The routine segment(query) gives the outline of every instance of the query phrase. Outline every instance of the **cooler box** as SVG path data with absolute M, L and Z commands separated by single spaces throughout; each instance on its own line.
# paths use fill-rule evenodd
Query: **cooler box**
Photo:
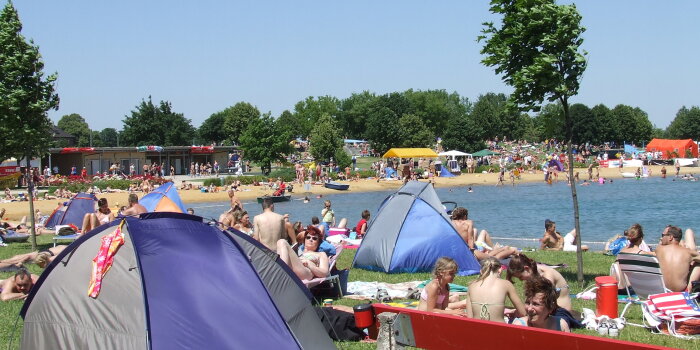
M 328 236 L 340 235 L 341 234 L 348 235 L 349 233 L 349 229 L 345 228 L 330 228 L 328 234 Z
M 606 315 L 611 318 L 618 318 L 618 300 L 617 296 L 618 290 L 618 283 L 616 278 L 611 276 L 600 276 L 595 278 L 597 288 L 596 297 L 596 316 Z

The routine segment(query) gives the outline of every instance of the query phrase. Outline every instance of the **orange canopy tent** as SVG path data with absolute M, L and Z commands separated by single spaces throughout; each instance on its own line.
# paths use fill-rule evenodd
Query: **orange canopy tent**
M 680 140 L 664 139 L 653 139 L 646 147 L 646 152 L 662 152 L 662 159 L 676 158 L 676 156 L 670 156 L 675 152 L 679 158 L 686 158 L 686 150 L 690 150 L 693 159 L 698 157 L 698 145 L 691 139 Z

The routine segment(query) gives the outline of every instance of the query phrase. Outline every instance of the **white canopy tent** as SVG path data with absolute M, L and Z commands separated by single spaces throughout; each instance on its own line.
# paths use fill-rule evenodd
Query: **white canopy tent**
M 472 154 L 459 151 L 455 150 L 449 150 L 451 151 L 442 152 L 437 155 L 442 156 L 449 157 L 452 159 L 448 161 L 448 168 L 450 172 L 457 173 L 461 172 L 461 169 L 457 161 L 456 162 L 456 157 L 463 156 L 467 156 L 471 157 L 473 155 Z
M 453 159 L 458 156 L 472 156 L 472 154 L 459 151 L 455 150 L 449 150 L 451 151 L 442 152 L 437 155 L 441 156 L 445 156 L 452 157 L 452 159 Z

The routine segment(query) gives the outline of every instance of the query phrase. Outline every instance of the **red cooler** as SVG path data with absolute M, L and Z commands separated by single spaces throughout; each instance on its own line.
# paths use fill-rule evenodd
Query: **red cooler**
M 374 324 L 374 312 L 373 308 L 371 304 L 361 304 L 359 305 L 355 305 L 353 308 L 355 319 L 355 324 L 357 328 L 368 328 Z
M 618 300 L 617 296 L 618 292 L 618 284 L 616 278 L 611 276 L 601 276 L 595 278 L 597 288 L 596 299 L 596 316 L 606 315 L 611 318 L 618 318 Z

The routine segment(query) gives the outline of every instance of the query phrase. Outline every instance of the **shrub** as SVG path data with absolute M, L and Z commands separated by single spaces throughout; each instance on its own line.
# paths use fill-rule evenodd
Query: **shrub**
M 290 168 L 281 168 L 274 171 L 270 174 L 270 177 L 275 179 L 279 177 L 284 181 L 287 182 L 293 181 L 296 177 L 296 173 L 294 169 Z
M 217 186 L 222 186 L 222 179 L 218 178 L 208 178 L 203 181 L 203 186 L 208 187 L 211 185 Z
M 376 172 L 373 170 L 360 170 L 362 171 L 358 171 L 355 173 L 359 173 L 361 179 L 362 178 L 376 177 Z

